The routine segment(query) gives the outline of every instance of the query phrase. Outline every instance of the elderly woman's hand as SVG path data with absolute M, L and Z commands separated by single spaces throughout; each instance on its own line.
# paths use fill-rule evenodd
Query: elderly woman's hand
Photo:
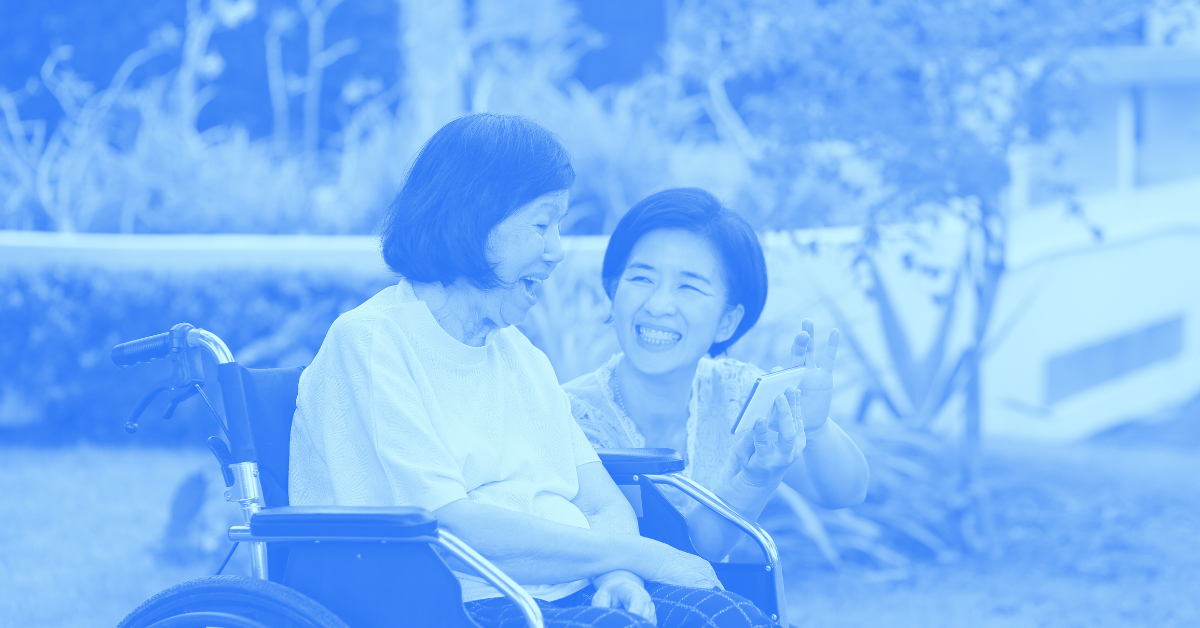
M 704 589 L 723 588 L 710 563 L 701 557 L 678 550 L 665 544 L 655 543 L 658 550 L 657 555 L 645 557 L 651 568 L 644 573 L 639 573 L 645 580 L 678 586 Z
M 656 624 L 655 607 L 649 594 L 645 589 L 643 581 L 635 575 L 626 571 L 615 571 L 593 579 L 596 588 L 596 592 L 590 604 L 595 607 L 623 609 L 645 618 L 649 622 Z

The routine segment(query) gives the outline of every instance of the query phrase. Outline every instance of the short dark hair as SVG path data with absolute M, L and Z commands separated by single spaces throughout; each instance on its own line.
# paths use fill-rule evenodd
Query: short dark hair
M 405 182 L 389 206 L 381 228 L 382 257 L 391 270 L 414 281 L 450 284 L 462 276 L 481 289 L 490 289 L 500 285 L 492 264 L 487 261 L 487 238 L 491 230 L 520 207 L 545 194 L 571 188 L 576 176 L 568 153 L 551 132 L 530 120 L 515 115 L 473 114 L 448 122 L 425 143 L 408 171 Z
M 729 307 L 744 306 L 744 315 L 733 335 L 729 339 L 711 344 L 709 355 L 721 355 L 756 323 L 764 307 L 768 290 L 765 258 L 755 232 L 745 220 L 725 207 L 709 192 L 696 188 L 676 188 L 657 192 L 640 201 L 622 217 L 611 236 L 605 252 L 602 269 L 602 282 L 607 295 L 612 299 L 631 252 L 638 241 L 649 232 L 662 229 L 677 229 L 694 233 L 710 242 L 719 255 L 725 282 L 728 288 L 727 303 Z

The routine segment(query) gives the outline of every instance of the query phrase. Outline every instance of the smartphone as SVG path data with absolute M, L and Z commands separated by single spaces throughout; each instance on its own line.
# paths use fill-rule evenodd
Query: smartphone
M 752 429 L 758 418 L 768 416 L 775 399 L 788 388 L 798 388 L 805 366 L 797 366 L 762 375 L 757 379 L 741 412 L 731 431 L 735 434 L 740 434 Z

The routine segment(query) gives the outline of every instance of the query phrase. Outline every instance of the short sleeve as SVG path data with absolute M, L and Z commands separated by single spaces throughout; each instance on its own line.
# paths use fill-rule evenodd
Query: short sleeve
M 575 466 L 586 464 L 599 461 L 599 458 L 595 451 L 593 443 L 587 436 L 577 422 L 571 421 L 570 431 L 575 459 Z
M 622 446 L 610 423 L 604 421 L 602 416 L 593 406 L 577 396 L 568 392 L 567 394 L 571 404 L 571 415 L 592 448 L 617 448 Z

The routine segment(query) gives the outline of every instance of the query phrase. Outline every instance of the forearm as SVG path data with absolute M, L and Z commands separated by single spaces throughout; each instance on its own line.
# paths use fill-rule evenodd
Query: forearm
M 472 503 L 464 498 L 436 510 L 439 524 L 460 538 L 518 582 L 525 584 L 555 584 L 593 577 L 624 569 L 643 578 L 661 558 L 663 551 L 671 549 L 658 542 L 642 538 L 635 533 L 580 528 L 555 522 L 494 506 Z
M 595 531 L 625 534 L 640 535 L 636 516 L 622 495 L 619 503 L 612 503 L 599 509 L 595 513 L 583 512 L 591 530 Z M 600 574 L 592 577 L 593 585 L 599 589 L 606 581 L 623 578 L 633 580 L 640 586 L 644 584 L 643 579 L 630 571 L 622 569 Z
M 714 562 L 723 559 L 743 536 L 744 532 L 731 522 L 705 506 L 701 505 L 691 509 L 687 516 L 690 537 L 695 548 L 701 557 Z M 780 480 L 778 477 L 768 481 L 763 485 L 752 484 L 740 473 L 727 480 L 713 492 L 747 520 L 756 521 Z
M 784 481 L 809 497 L 815 497 L 818 505 L 827 508 L 844 508 L 859 505 L 865 498 L 869 477 L 869 470 L 865 458 L 853 440 L 832 420 L 828 420 L 817 433 L 807 438 L 807 442 L 802 455 L 802 465 L 796 464 L 785 474 Z M 802 488 L 811 488 L 808 492 Z

